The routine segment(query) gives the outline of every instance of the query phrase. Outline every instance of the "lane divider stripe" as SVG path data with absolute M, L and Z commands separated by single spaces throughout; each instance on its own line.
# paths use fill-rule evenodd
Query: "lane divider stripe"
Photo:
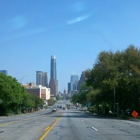
M 92 126 L 92 130 L 93 128 L 96 132 L 97 131 L 99 130 L 97 129 L 96 128 Z

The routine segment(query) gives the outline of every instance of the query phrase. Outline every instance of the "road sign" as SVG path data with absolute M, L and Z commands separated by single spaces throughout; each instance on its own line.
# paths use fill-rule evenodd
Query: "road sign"
M 130 114 L 135 118 L 139 115 L 138 114 L 135 110 Z

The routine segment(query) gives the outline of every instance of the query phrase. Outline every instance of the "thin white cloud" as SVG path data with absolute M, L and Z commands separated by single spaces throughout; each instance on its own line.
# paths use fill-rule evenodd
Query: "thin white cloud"
M 67 21 L 67 24 L 73 24 L 84 20 L 90 17 L 92 15 L 90 14 L 85 14 L 87 15 L 80 16 L 78 17 Z

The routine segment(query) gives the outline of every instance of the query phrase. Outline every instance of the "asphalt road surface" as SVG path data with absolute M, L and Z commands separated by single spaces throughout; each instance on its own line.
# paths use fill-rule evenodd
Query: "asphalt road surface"
M 36 113 L 7 117 L 0 117 L 0 140 L 140 140 L 140 122 L 138 121 L 132 121 L 116 119 L 103 118 L 84 113 L 84 112 L 79 111 L 76 109 L 71 109 L 67 110 L 59 109 L 55 112 L 51 112 L 51 109 L 40 111 Z

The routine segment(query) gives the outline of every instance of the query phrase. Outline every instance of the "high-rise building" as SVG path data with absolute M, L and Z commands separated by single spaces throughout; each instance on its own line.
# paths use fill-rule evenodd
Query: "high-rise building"
M 51 57 L 51 69 L 50 74 L 51 74 L 50 78 L 55 80 L 56 82 L 57 78 L 57 76 L 56 72 L 57 74 L 56 69 L 56 57 L 57 56 L 53 55 Z
M 56 95 L 58 92 L 58 83 L 57 76 L 56 63 L 56 56 L 54 55 L 52 55 L 51 58 L 50 72 L 50 82 L 49 84 L 51 95 L 57 96 Z
M 86 79 L 85 75 L 85 71 L 83 71 L 80 77 L 80 79 L 78 83 L 78 88 L 77 86 L 78 91 L 79 91 L 84 83 L 85 83 Z
M 74 74 L 76 75 L 71 75 L 70 86 L 70 90 L 72 91 L 77 90 L 77 84 L 79 80 L 79 79 L 78 75 Z
M 42 86 L 48 87 L 48 73 L 46 72 L 42 72 Z
M 37 71 L 36 72 L 36 85 L 41 85 L 47 87 L 48 87 L 48 73 L 47 72 Z
M 42 85 L 42 71 L 36 71 L 36 85 Z
M 8 74 L 7 70 L 0 70 L 0 73 L 2 73 L 6 75 Z
M 70 81 L 68 84 L 68 94 L 69 94 L 71 90 L 70 85 Z
M 56 96 L 56 81 L 55 83 L 54 79 L 50 79 L 49 86 L 50 90 L 50 94 L 53 96 Z

